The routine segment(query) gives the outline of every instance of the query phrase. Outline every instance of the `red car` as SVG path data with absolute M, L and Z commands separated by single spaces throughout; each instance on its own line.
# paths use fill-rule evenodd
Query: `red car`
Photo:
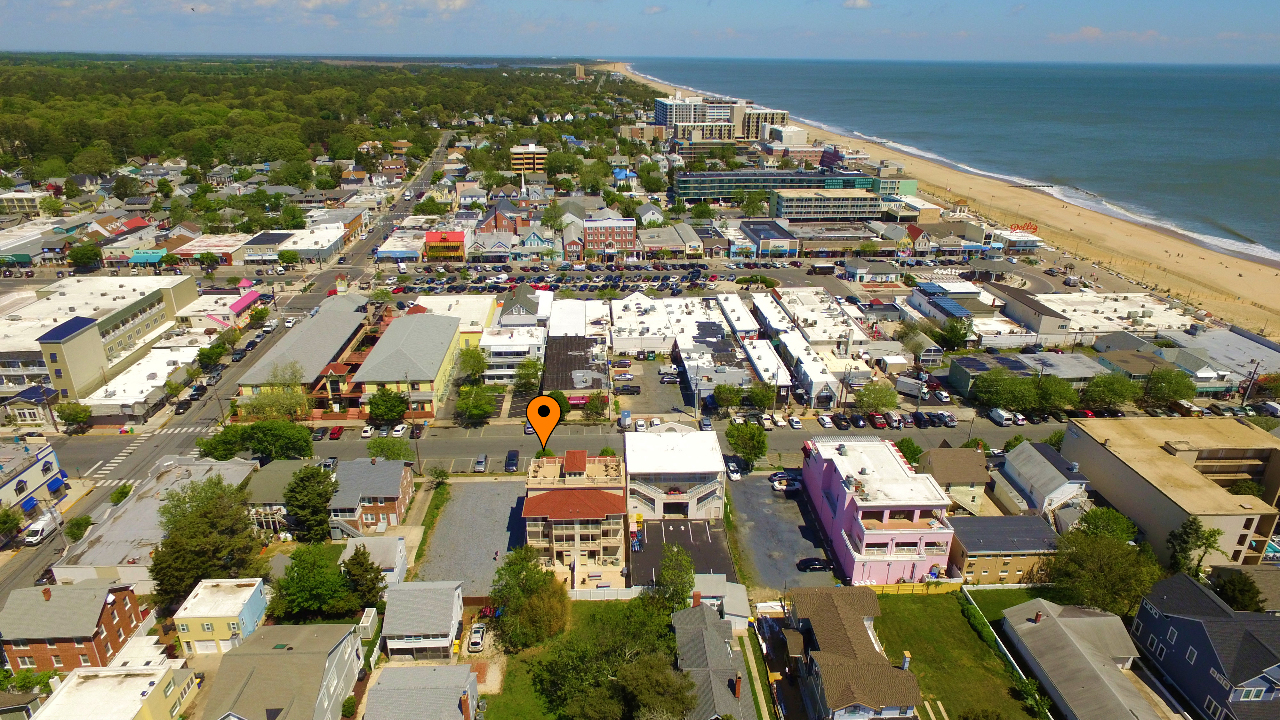
M 883 415 L 879 413 L 870 413 L 868 417 L 873 427 L 877 429 L 884 429 L 888 427 L 887 423 Z
M 344 427 L 340 426 L 335 426 L 330 429 L 329 435 L 329 440 L 336 440 L 340 439 L 344 431 Z
M 400 294 L 404 292 L 404 286 L 394 286 L 391 291 L 394 294 Z

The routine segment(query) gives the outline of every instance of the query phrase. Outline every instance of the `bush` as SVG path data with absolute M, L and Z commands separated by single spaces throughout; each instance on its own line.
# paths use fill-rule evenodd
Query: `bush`
M 93 522 L 91 517 L 87 515 L 82 515 L 71 519 L 66 524 L 64 530 L 66 535 L 71 542 L 77 542 L 82 539 Z
M 119 505 L 121 503 L 131 494 L 132 486 L 131 484 L 125 484 L 120 486 L 113 491 L 110 497 L 110 501 L 115 505 Z
M 355 696 L 351 695 L 344 699 L 342 706 L 342 717 L 347 718 L 354 717 L 357 707 L 357 702 Z

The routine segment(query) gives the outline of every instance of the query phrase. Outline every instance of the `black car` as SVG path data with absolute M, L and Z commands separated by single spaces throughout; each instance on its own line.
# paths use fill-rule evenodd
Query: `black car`
M 411 426 L 410 435 L 410 439 L 418 439 L 422 437 L 424 425 L 419 424 L 415 424 Z
M 858 414 L 853 414 L 850 419 L 850 421 L 854 427 L 858 428 L 862 428 L 866 427 L 867 423 L 865 419 L 862 415 Z
M 243 349 L 247 352 L 254 350 L 258 345 L 258 340 L 249 340 Z
M 324 427 L 318 427 L 312 430 L 311 438 L 312 442 L 324 440 L 328 434 L 328 428 Z
M 52 565 L 50 565 L 42 572 L 35 582 L 36 586 L 52 585 L 56 584 Z
M 240 362 L 246 357 L 247 353 L 242 349 L 237 349 L 232 352 L 231 357 L 232 362 Z
M 175 404 L 174 415 L 180 415 L 184 414 L 193 406 L 190 400 L 182 400 Z
M 797 569 L 803 572 L 829 572 L 833 569 L 830 562 L 823 558 L 811 557 L 802 559 L 797 562 Z
M 506 456 L 504 468 L 504 472 L 509 473 L 514 473 L 518 471 L 519 465 L 519 450 L 509 450 Z
M 927 428 L 931 426 L 931 422 L 922 411 L 914 411 L 911 415 L 913 421 L 918 428 Z
M 832 422 L 839 430 L 846 431 L 850 429 L 851 425 L 850 420 L 842 413 L 838 413 L 832 416 Z
M 617 395 L 639 395 L 641 391 L 640 385 L 619 385 L 614 387 L 614 393 Z

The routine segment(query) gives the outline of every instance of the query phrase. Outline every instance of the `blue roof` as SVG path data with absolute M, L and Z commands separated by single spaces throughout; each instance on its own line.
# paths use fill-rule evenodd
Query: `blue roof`
M 945 289 L 933 282 L 926 282 L 917 284 L 917 287 L 920 291 L 929 295 L 942 295 L 946 293 Z
M 5 400 L 1 404 L 7 404 L 14 401 L 25 401 L 34 404 L 42 404 L 58 395 L 58 391 L 52 387 L 36 385 L 31 385 Z
M 38 499 L 32 495 L 22 501 L 21 506 L 24 512 L 29 512 L 36 507 L 38 503 Z
M 931 303 L 951 317 L 962 318 L 971 316 L 972 313 L 957 302 L 949 298 L 934 298 Z
M 88 317 L 75 316 L 58 325 L 37 339 L 37 343 L 56 343 L 65 341 L 85 329 L 94 325 L 97 321 Z

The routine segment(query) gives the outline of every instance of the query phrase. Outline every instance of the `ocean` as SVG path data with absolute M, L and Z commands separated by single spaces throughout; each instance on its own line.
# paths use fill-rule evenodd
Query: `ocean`
M 690 59 L 643 59 L 630 61 L 635 72 L 702 92 L 750 99 L 760 104 L 790 111 L 793 118 L 845 134 L 887 141 L 890 147 L 974 172 L 1026 183 L 1054 185 L 1048 191 L 1064 201 L 1124 218 L 1164 226 L 1204 244 L 1234 253 L 1280 259 L 1280 66 L 1193 66 Z

